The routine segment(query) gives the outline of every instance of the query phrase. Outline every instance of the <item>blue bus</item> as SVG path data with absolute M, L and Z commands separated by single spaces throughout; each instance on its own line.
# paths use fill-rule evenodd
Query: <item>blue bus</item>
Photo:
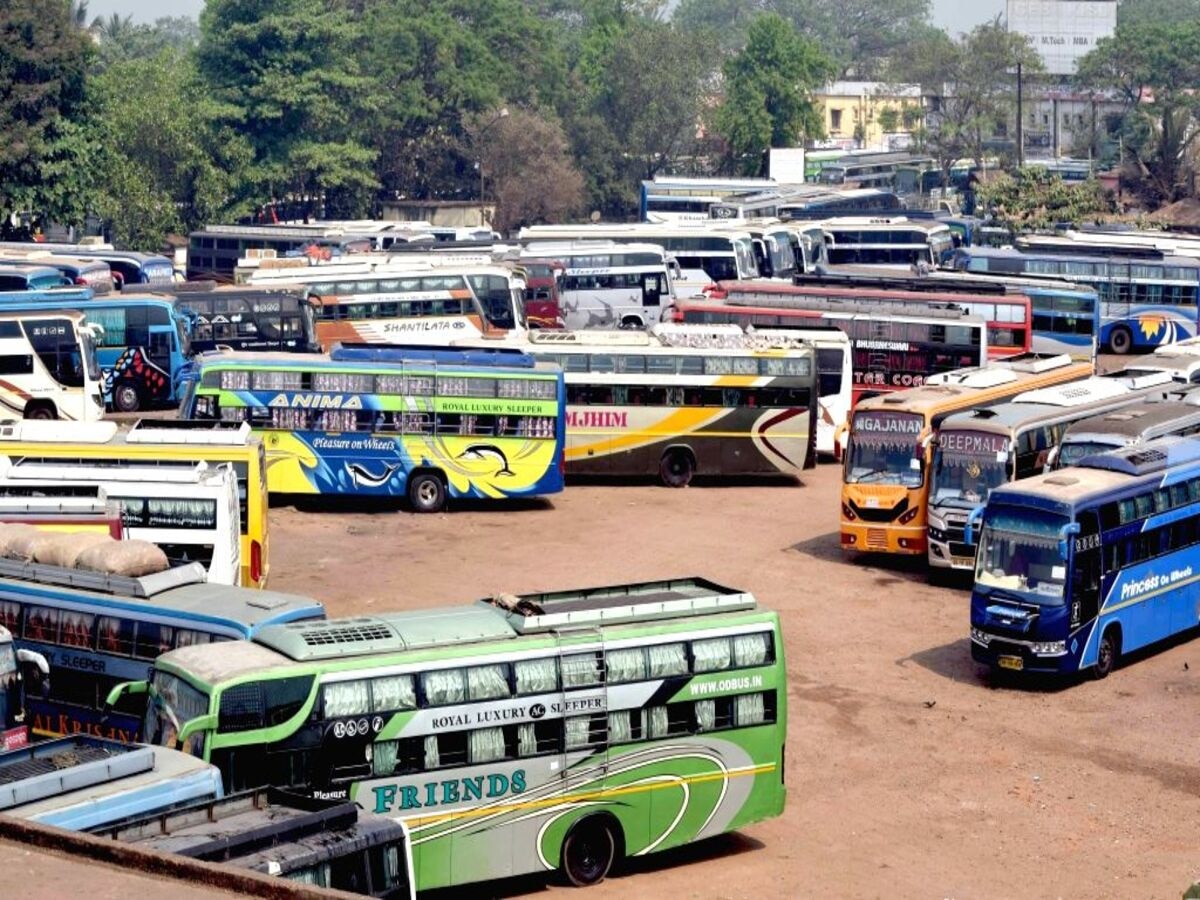
M 324 617 L 323 605 L 308 598 L 278 592 L 207 583 L 203 566 L 196 562 L 137 579 L 0 558 L 0 624 L 12 633 L 16 647 L 42 654 L 49 664 L 49 693 L 44 697 L 30 695 L 27 699 L 31 731 L 42 736 L 83 733 L 131 742 L 139 736 L 144 703 L 128 703 L 105 714 L 104 705 L 109 691 L 120 682 L 147 679 L 156 658 L 169 649 L 218 641 L 250 639 L 267 625 Z
M 761 192 L 778 188 L 779 184 L 772 179 L 751 178 L 743 179 L 673 176 L 655 176 L 654 180 L 645 180 L 640 184 L 639 221 L 654 223 L 677 223 L 681 221 L 704 221 L 708 219 L 710 206 L 729 197 Z
M 89 248 L 81 248 L 78 252 L 70 254 L 84 260 L 98 260 L 108 264 L 115 277 L 119 279 L 118 288 L 126 289 L 132 286 L 138 286 L 140 290 L 145 286 L 169 286 L 175 283 L 175 269 L 171 260 L 163 255 L 117 250 L 100 250 Z M 63 251 L 52 251 L 58 256 Z
M 72 285 L 71 280 L 58 269 L 52 266 L 31 264 L 14 264 L 0 267 L 0 293 L 34 291 L 40 291 Z
M 962 248 L 956 252 L 952 267 L 961 271 L 1000 275 L 1056 278 L 1090 286 L 1097 291 L 1100 301 L 1100 345 L 1120 355 L 1135 349 L 1147 349 L 1197 335 L 1198 295 L 1200 291 L 1200 260 L 1150 252 L 1139 256 L 1100 256 L 1085 253 L 1025 252 L 1016 249 Z
M 44 253 L 37 254 L 31 253 L 28 257 L 0 255 L 0 266 L 8 267 L 33 265 L 57 269 L 70 284 L 87 287 L 98 293 L 110 292 L 117 286 L 111 268 L 105 261 L 48 254 Z
M 183 371 L 191 356 L 189 320 L 186 311 L 177 308 L 173 298 L 122 294 L 96 298 L 87 290 L 0 295 L 0 311 L 38 311 L 76 309 L 85 312 L 88 323 L 99 325 L 104 331 L 97 336 L 96 358 L 102 372 L 104 396 L 114 410 L 132 412 L 154 406 L 169 406 L 179 403 Z
M 967 543 L 971 543 L 971 524 L 982 519 L 971 604 L 970 640 L 973 659 L 998 669 L 1065 674 L 1088 669 L 1097 679 L 1107 676 L 1120 657 L 1197 626 L 1196 590 L 1200 579 L 1200 440 L 1172 436 L 1138 446 L 1083 458 L 1078 465 L 994 489 L 985 506 L 976 508 L 968 521 Z

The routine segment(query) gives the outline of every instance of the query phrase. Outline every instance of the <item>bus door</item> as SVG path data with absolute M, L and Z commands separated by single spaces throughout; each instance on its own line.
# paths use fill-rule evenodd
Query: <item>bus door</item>
M 655 310 L 655 314 L 646 314 L 647 321 L 659 321 L 661 317 L 662 299 L 664 294 L 668 294 L 665 283 L 665 274 L 660 273 L 644 273 L 641 278 L 642 284 L 642 305 L 644 310 Z
M 608 700 L 607 696 L 605 654 L 602 635 L 596 627 L 575 628 L 556 631 L 560 668 L 561 713 L 563 718 L 563 753 L 558 772 L 565 781 L 564 790 L 597 790 L 603 787 L 608 765 Z

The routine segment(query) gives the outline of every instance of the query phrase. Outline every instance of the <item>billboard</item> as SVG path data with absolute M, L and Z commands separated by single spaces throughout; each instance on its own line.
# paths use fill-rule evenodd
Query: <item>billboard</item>
M 1007 0 L 1007 18 L 1009 31 L 1026 34 L 1041 57 L 1047 72 L 1054 75 L 1074 75 L 1079 60 L 1094 48 L 1098 40 L 1112 35 L 1116 24 L 1117 0 Z

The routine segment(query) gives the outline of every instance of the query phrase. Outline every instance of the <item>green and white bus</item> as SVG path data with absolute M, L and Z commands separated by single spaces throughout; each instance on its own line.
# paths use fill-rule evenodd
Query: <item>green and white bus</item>
M 783 813 L 787 698 L 783 641 L 777 614 L 759 608 L 753 596 L 695 578 L 523 596 L 501 594 L 473 605 L 264 628 L 254 640 L 175 650 L 159 657 L 150 681 L 120 685 L 108 698 L 114 704 L 126 693 L 147 693 L 144 740 L 181 748 L 219 766 L 230 791 L 265 783 L 327 799 L 349 798 L 369 811 L 394 817 L 407 826 L 417 890 L 560 869 L 577 886 L 601 881 L 617 859 L 663 850 L 746 826 Z

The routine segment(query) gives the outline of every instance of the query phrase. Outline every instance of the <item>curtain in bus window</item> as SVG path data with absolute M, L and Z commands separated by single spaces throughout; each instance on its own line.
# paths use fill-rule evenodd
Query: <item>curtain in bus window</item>
M 609 713 L 608 722 L 610 743 L 616 744 L 630 742 L 632 738 L 631 713 L 626 710 Z
M 126 347 L 126 323 L 125 310 L 119 307 L 111 308 L 97 307 L 87 309 L 87 322 L 99 325 L 104 329 L 97 340 L 100 347 Z
M 562 681 L 564 689 L 598 684 L 600 680 L 596 657 L 594 653 L 568 655 L 562 658 Z
M 745 695 L 735 697 L 735 725 L 741 727 L 750 725 L 761 724 L 765 721 L 765 713 L 764 696 L 760 693 Z
M 700 700 L 695 703 L 695 715 L 698 731 L 712 731 L 715 727 L 715 700 Z
M 127 514 L 125 518 L 128 525 L 152 528 L 164 528 L 210 530 L 215 529 L 217 524 L 217 502 L 213 500 L 192 500 L 177 498 L 147 498 L 145 505 L 145 519 L 141 522 L 130 522 Z M 127 498 L 112 498 L 124 503 Z M 137 499 L 132 499 L 136 510 Z
M 423 689 L 427 700 L 430 704 L 439 704 L 460 703 L 466 701 L 466 693 L 464 673 L 460 670 L 444 670 L 425 673 L 421 676 Z
M 381 741 L 372 744 L 372 771 L 375 776 L 382 777 L 390 775 L 394 772 L 398 755 L 399 741 Z
M 682 642 L 648 647 L 650 677 L 654 678 L 681 675 L 687 674 L 688 669 L 685 648 Z
M 212 641 L 212 636 L 205 633 L 188 629 L 177 629 L 175 637 L 175 647 L 177 648 L 208 643 Z
M 610 683 L 623 683 L 642 680 L 646 678 L 646 669 L 645 656 L 643 648 L 631 648 L 610 650 L 606 652 L 607 678 Z
M 536 756 L 538 751 L 535 727 L 532 723 L 520 724 L 517 729 L 518 747 L 518 755 L 523 757 L 528 756 Z
M 731 374 L 733 371 L 733 361 L 731 357 L 710 356 L 703 358 L 704 373 L 716 375 Z
M 42 642 L 55 642 L 57 638 L 58 625 L 61 611 L 42 607 L 30 607 L 26 615 L 24 631 L 24 637 L 31 640 Z
M 760 666 L 766 663 L 769 649 L 770 636 L 764 632 L 759 634 L 741 635 L 733 637 L 734 659 L 737 667 Z
M 693 642 L 692 647 L 694 662 L 694 671 L 698 673 L 727 669 L 731 664 L 731 648 L 729 638 L 718 638 L 707 640 L 700 640 Z
M 556 662 L 553 658 L 520 661 L 513 663 L 517 694 L 525 694 L 541 693 L 553 691 L 557 688 L 557 671 Z
M 503 759 L 505 755 L 505 745 L 503 733 L 503 729 L 498 727 L 479 729 L 468 733 L 468 764 L 481 764 Z
M 374 387 L 373 383 L 374 379 L 371 374 L 339 373 L 315 372 L 312 377 L 312 390 L 324 392 L 353 393 L 371 393 Z
M 263 370 L 253 372 L 253 384 L 255 390 L 286 390 L 297 391 L 302 389 L 303 373 L 296 371 L 285 371 Z
M 376 712 L 416 708 L 416 701 L 414 684 L 412 675 L 401 675 L 374 679 L 372 683 L 372 711 Z
M 91 646 L 91 632 L 95 617 L 88 614 L 68 611 L 64 611 L 59 642 L 66 646 L 87 648 Z
M 331 868 L 328 863 L 323 863 L 297 870 L 286 875 L 286 879 L 302 884 L 311 885 L 324 888 L 330 888 L 330 874 Z
M 439 768 L 441 764 L 438 743 L 438 737 L 434 735 L 425 736 L 424 743 L 424 767 L 426 770 Z
M 565 745 L 567 750 L 577 749 L 589 746 L 590 720 L 587 716 L 565 718 Z
M 346 682 L 326 684 L 323 688 L 325 717 L 332 718 L 367 715 L 370 711 L 370 700 L 367 680 L 356 680 Z
M 647 737 L 653 739 L 667 736 L 669 732 L 669 719 L 667 710 L 665 706 L 652 706 L 645 710 Z
M 14 634 L 18 634 L 19 630 L 18 626 L 21 608 L 19 603 L 4 601 L 0 601 L 0 624 Z
M 100 617 L 97 628 L 97 649 L 102 652 L 120 655 L 132 655 L 133 639 L 134 627 L 133 622 L 113 617 Z
M 504 698 L 511 696 L 505 670 L 503 665 L 496 664 L 472 667 L 467 670 L 468 693 L 471 700 L 482 700 Z
M 172 648 L 174 633 L 174 629 L 168 626 L 147 622 L 137 623 L 134 656 L 145 659 L 155 659 Z

